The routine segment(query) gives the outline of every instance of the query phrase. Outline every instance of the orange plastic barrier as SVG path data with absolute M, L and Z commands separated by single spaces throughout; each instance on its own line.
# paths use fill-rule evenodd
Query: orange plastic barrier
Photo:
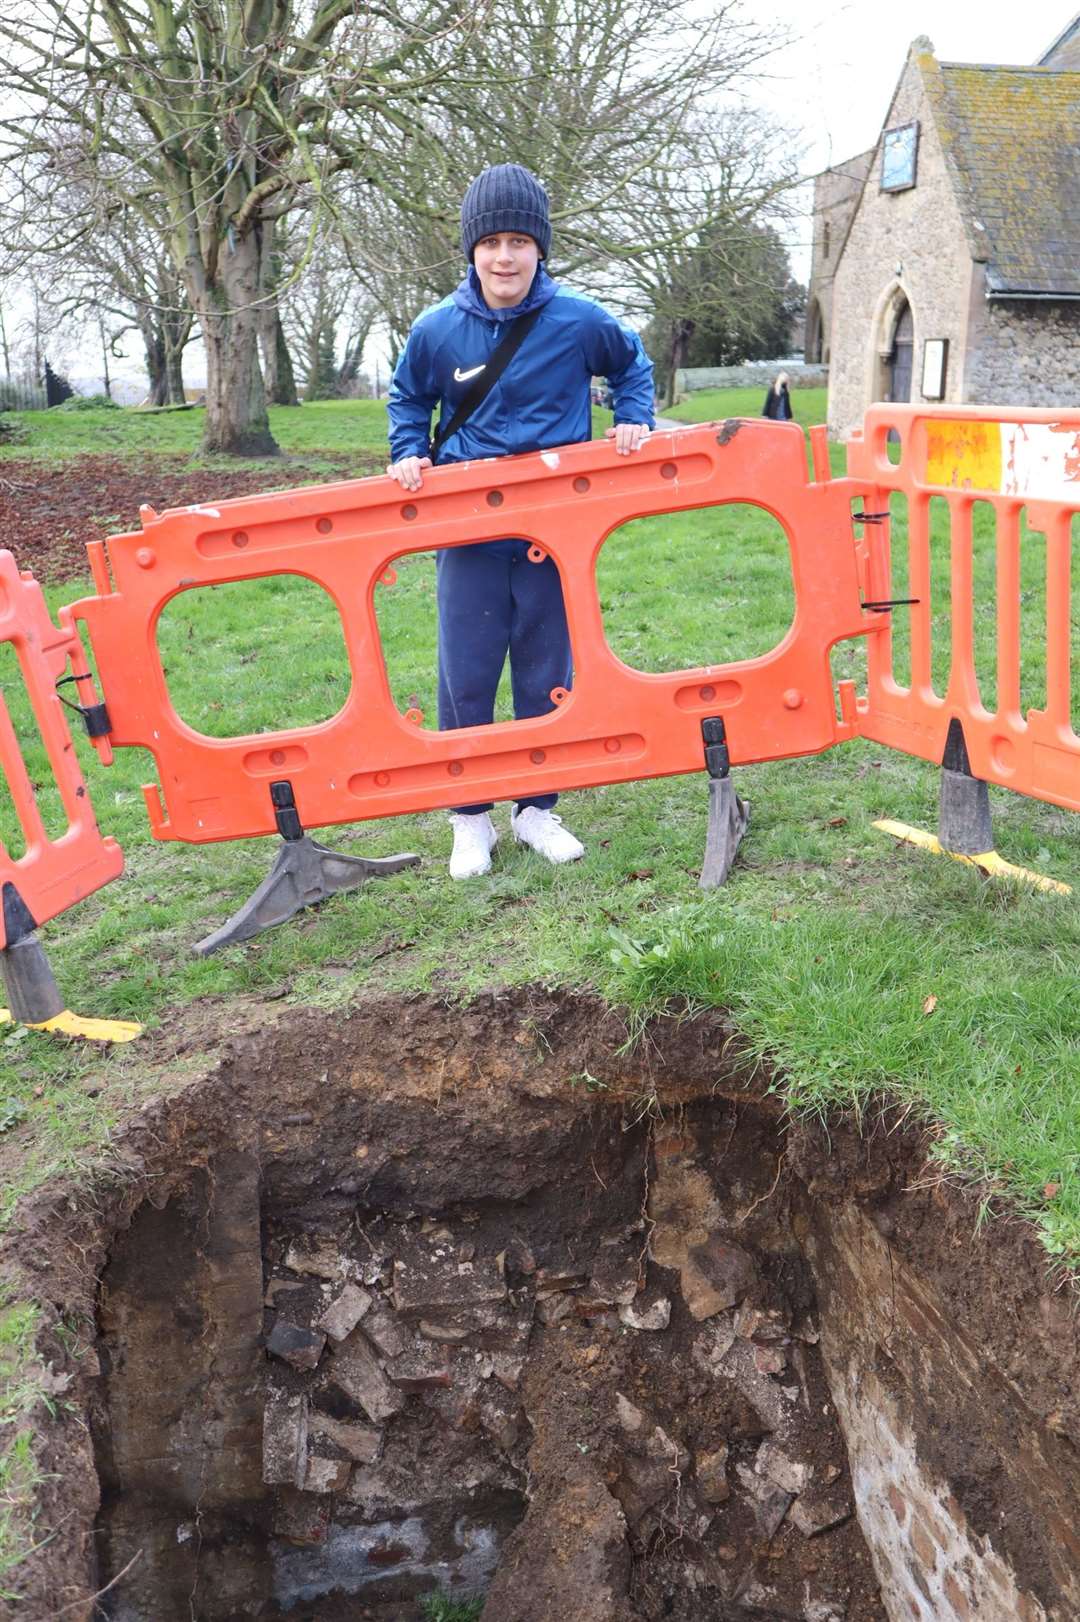
M 849 445 L 848 472 L 866 486 L 866 511 L 887 514 L 890 492 L 906 495 L 908 508 L 908 590 L 911 597 L 911 675 L 906 684 L 895 677 L 891 628 L 869 641 L 868 692 L 858 703 L 857 731 L 884 744 L 941 763 L 950 719 L 960 719 L 974 776 L 1080 812 L 1080 741 L 1072 721 L 1070 657 L 1071 553 L 1075 514 L 1080 510 L 1080 412 L 997 408 L 879 405 L 868 410 L 864 434 Z M 1022 508 L 1030 528 L 1045 535 L 1045 707 L 1021 709 L 1020 557 Z M 996 519 L 996 659 L 994 708 L 984 704 L 976 668 L 973 513 L 976 501 L 990 503 Z M 935 689 L 932 673 L 934 627 L 931 570 L 930 501 L 937 495 L 947 502 L 950 525 L 951 630 L 948 679 L 943 692 Z M 871 598 L 891 596 L 888 520 L 866 528 Z
M 69 823 L 60 838 L 49 839 L 8 709 L 0 693 L 0 775 L 6 782 L 25 840 L 25 852 L 16 860 L 0 844 L 0 948 L 6 947 L 122 873 L 123 858 L 116 841 L 99 833 L 56 685 L 71 664 L 79 703 L 90 706 L 95 698 L 79 639 L 63 609 L 59 630 L 51 621 L 40 588 L 29 573 L 21 573 L 11 553 L 0 549 L 0 641 L 13 643 L 24 683 Z
M 111 744 L 147 748 L 155 758 L 161 782 L 146 791 L 152 830 L 158 838 L 201 842 L 273 833 L 276 826 L 270 783 L 289 780 L 304 828 L 495 799 L 704 769 L 701 718 L 723 715 L 733 764 L 819 752 L 855 732 L 855 690 L 844 683 L 839 717 L 828 655 L 836 640 L 881 629 L 881 618 L 861 609 L 859 565 L 851 533 L 851 481 L 829 480 L 820 437 L 815 447 L 816 482 L 808 478 L 803 432 L 795 424 L 748 420 L 655 434 L 638 454 L 622 458 L 605 442 L 434 470 L 414 496 L 384 476 L 157 513 L 144 509 L 144 530 L 89 549 L 98 595 L 73 604 L 69 613 L 86 624 L 111 718 Z M 562 578 L 574 655 L 575 685 L 545 717 L 448 732 L 424 732 L 398 711 L 390 693 L 374 608 L 375 593 L 399 554 L 508 536 L 526 538 L 555 560 Z M 594 569 L 603 540 L 617 526 L 637 517 L 733 502 L 753 503 L 777 517 L 788 536 L 796 597 L 795 621 L 779 646 L 760 659 L 659 675 L 634 672 L 613 655 L 604 635 Z M 279 573 L 303 575 L 326 589 L 340 613 L 353 680 L 348 700 L 336 717 L 317 725 L 222 740 L 200 734 L 180 719 L 171 702 L 156 643 L 157 622 L 164 606 L 181 591 Z

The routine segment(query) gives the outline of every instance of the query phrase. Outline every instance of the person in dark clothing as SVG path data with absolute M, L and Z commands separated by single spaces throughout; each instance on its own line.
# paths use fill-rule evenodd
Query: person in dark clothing
M 793 420 L 793 413 L 789 392 L 789 381 L 786 373 L 781 372 L 770 387 L 763 406 L 762 415 L 767 418 L 779 420 Z
M 461 207 L 462 243 L 469 270 L 455 292 L 417 317 L 395 370 L 388 399 L 392 477 L 407 491 L 419 490 L 429 457 L 432 416 L 437 405 L 441 424 L 449 424 L 467 386 L 484 368 L 506 333 L 508 321 L 540 311 L 499 380 L 437 452 L 440 464 L 545 449 L 590 439 L 592 377 L 606 377 L 614 398 L 615 426 L 606 432 L 620 455 L 638 450 L 654 424 L 652 368 L 637 336 L 592 299 L 552 280 L 543 266 L 552 240 L 547 195 L 539 181 L 520 165 L 505 164 L 486 169 L 471 183 Z M 509 653 L 515 719 L 534 717 L 552 710 L 551 691 L 572 685 L 572 662 L 560 576 L 551 558 L 532 564 L 525 540 L 508 539 L 440 549 L 436 557 L 439 725 L 444 730 L 490 724 L 502 669 Z M 585 850 L 554 813 L 557 794 L 521 796 L 510 819 L 514 837 L 554 862 L 577 860 Z M 488 872 L 497 835 L 488 804 L 461 806 L 450 815 L 455 834 L 450 873 L 460 879 Z

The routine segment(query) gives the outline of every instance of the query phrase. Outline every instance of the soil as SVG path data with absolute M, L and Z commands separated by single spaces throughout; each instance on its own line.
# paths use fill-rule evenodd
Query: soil
M 351 455 L 324 455 L 317 459 L 283 455 L 256 467 L 192 467 L 186 455 L 155 455 L 144 460 L 93 455 L 64 461 L 61 470 L 49 462 L 26 458 L 9 458 L 0 463 L 0 503 L 4 516 L 3 545 L 13 552 L 20 567 L 30 569 L 42 583 L 61 583 L 87 573 L 86 542 L 140 528 L 139 507 L 146 503 L 157 510 L 299 486 L 361 477 L 384 470 L 385 460 L 367 450 Z
M 214 1040 L 210 1015 L 197 1033 L 181 1018 L 147 1040 L 163 1086 L 116 1131 L 109 1163 L 88 1185 L 56 1180 L 23 1205 L 5 1253 L 3 1276 L 46 1307 L 41 1345 L 69 1405 L 41 1418 L 38 1455 L 46 1475 L 37 1529 L 53 1533 L 22 1570 L 21 1622 L 88 1614 L 88 1594 L 119 1575 L 133 1546 L 148 1552 L 102 1604 L 116 1618 L 279 1616 L 265 1551 L 310 1576 L 310 1537 L 289 1522 L 289 1491 L 264 1487 L 241 1445 L 269 1381 L 343 1422 L 368 1422 L 361 1407 L 318 1386 L 339 1352 L 328 1346 L 316 1373 L 297 1373 L 262 1350 L 280 1307 L 262 1305 L 266 1283 L 311 1284 L 289 1270 L 289 1243 L 330 1238 L 358 1270 L 373 1244 L 390 1260 L 364 1287 L 392 1307 L 394 1260 L 435 1239 L 472 1265 L 500 1255 L 514 1309 L 537 1310 L 539 1270 L 573 1263 L 592 1282 L 568 1285 L 563 1316 L 534 1320 L 521 1378 L 492 1422 L 424 1386 L 386 1426 L 380 1468 L 445 1456 L 489 1475 L 470 1501 L 500 1542 L 484 1622 L 614 1622 L 804 1616 L 878 1622 L 885 1616 L 857 1524 L 846 1515 L 812 1538 L 794 1527 L 792 1502 L 768 1504 L 760 1449 L 780 1433 L 761 1414 L 796 1370 L 806 1416 L 782 1438 L 797 1463 L 850 1495 L 844 1453 L 814 1343 L 815 1285 L 795 1235 L 820 1203 L 853 1205 L 948 1302 L 966 1340 L 1022 1394 L 1021 1412 L 1069 1473 L 1080 1442 L 1080 1382 L 1075 1299 L 1047 1275 L 1046 1257 L 1020 1222 L 980 1224 L 980 1197 L 933 1174 L 928 1136 L 883 1109 L 859 1123 L 790 1124 L 766 1076 L 741 1068 L 728 1024 L 718 1015 L 656 1024 L 629 1054 L 619 1018 L 591 999 L 527 989 L 452 1009 L 435 1000 L 365 1001 L 344 1018 L 277 1005 L 234 1008 L 215 1052 L 181 1080 L 180 1069 Z M 1021 1514 L 1000 1469 L 1018 1437 L 989 1411 L 980 1433 L 943 1421 L 926 1446 L 981 1537 L 1017 1525 L 1012 1567 L 1057 1617 L 1038 1546 L 1038 1504 Z M 188 1421 L 169 1399 L 184 1383 L 221 1418 L 236 1409 L 237 1470 L 253 1481 L 244 1504 L 217 1501 L 198 1442 L 179 1468 L 198 1467 L 199 1606 L 172 1609 L 170 1581 L 190 1595 L 181 1486 L 134 1480 L 124 1449 L 139 1464 Z M 408 1579 L 404 1543 L 385 1536 L 368 1555 L 378 1579 L 350 1598 L 298 1603 L 289 1617 L 413 1622 L 418 1580 Z M 664 1331 L 631 1330 L 595 1292 L 596 1260 L 630 1244 L 646 1252 L 637 1307 L 668 1300 L 671 1320 Z M 214 1326 L 214 1299 L 241 1300 L 240 1263 L 254 1279 L 252 1354 L 235 1389 Z M 738 1304 L 699 1318 L 703 1235 L 749 1257 Z M 321 1515 L 331 1549 L 368 1535 L 372 1518 L 348 1496 L 291 1495 Z M 707 1340 L 726 1324 L 760 1372 L 728 1384 L 711 1376 Z M 447 1355 L 455 1371 L 484 1356 L 492 1324 L 472 1323 Z M 706 1498 L 707 1462 L 726 1451 L 727 1497 Z M 215 1599 L 249 1570 L 243 1606 Z M 170 1565 L 153 1566 L 161 1526 Z M 133 1412 L 151 1433 L 124 1431 Z

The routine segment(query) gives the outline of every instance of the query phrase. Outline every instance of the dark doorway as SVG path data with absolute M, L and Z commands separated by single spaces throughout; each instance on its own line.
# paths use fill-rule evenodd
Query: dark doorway
M 910 307 L 905 301 L 902 307 L 894 330 L 892 346 L 887 361 L 889 391 L 888 399 L 893 402 L 908 402 L 911 397 L 913 362 L 913 319 Z

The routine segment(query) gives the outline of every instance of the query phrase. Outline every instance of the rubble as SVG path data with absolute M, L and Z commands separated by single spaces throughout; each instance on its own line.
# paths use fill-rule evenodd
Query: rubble
M 360 1327 L 335 1350 L 327 1370 L 327 1379 L 359 1405 L 377 1425 L 401 1411 L 406 1399 L 405 1394 L 390 1383 L 377 1359 L 364 1338 Z
M 689 1249 L 681 1270 L 681 1289 L 688 1308 L 695 1319 L 702 1321 L 739 1304 L 758 1282 L 757 1268 L 750 1254 L 741 1247 L 719 1236 L 712 1236 Z
M 315 1328 L 320 1330 L 334 1342 L 343 1342 L 369 1310 L 373 1300 L 368 1291 L 352 1283 L 348 1283 L 316 1321 Z
M 326 1335 L 277 1317 L 266 1339 L 266 1351 L 301 1371 L 312 1370 L 317 1367 L 326 1341 Z
M 444 1346 L 418 1344 L 386 1363 L 386 1374 L 393 1385 L 406 1392 L 417 1392 L 439 1387 L 447 1387 L 450 1383 L 449 1356 Z
M 343 1276 L 348 1264 L 337 1245 L 325 1240 L 304 1237 L 291 1244 L 286 1253 L 284 1265 L 291 1271 L 330 1280 L 337 1279 Z
M 813 1477 L 813 1466 L 789 1456 L 775 1441 L 765 1440 L 759 1446 L 755 1459 L 755 1471 L 777 1486 L 793 1494 L 801 1493 Z
M 262 1479 L 266 1484 L 301 1486 L 306 1472 L 308 1425 L 308 1398 L 302 1394 L 291 1394 L 271 1386 L 266 1395 L 263 1422 L 263 1458 Z
M 726 1470 L 729 1448 L 725 1443 L 712 1450 L 696 1456 L 694 1469 L 698 1488 L 707 1503 L 716 1504 L 724 1502 L 730 1497 L 731 1489 Z
M 444 1247 L 429 1248 L 414 1242 L 402 1255 L 395 1256 L 393 1271 L 393 1301 L 396 1312 L 410 1318 L 439 1319 L 448 1313 L 457 1314 L 474 1307 L 506 1300 L 506 1284 L 495 1257 L 482 1257 L 472 1261 L 459 1261 Z
M 332 1493 L 342 1491 L 348 1483 L 352 1467 L 349 1461 L 315 1455 L 310 1455 L 307 1461 L 307 1468 L 303 1486 L 304 1490 L 310 1493 Z
M 640 1331 L 662 1331 L 669 1327 L 671 1315 L 671 1302 L 668 1297 L 657 1296 L 647 1305 L 639 1302 L 620 1306 L 618 1312 L 619 1321 L 625 1326 Z
M 396 1357 L 405 1351 L 411 1343 L 410 1337 L 390 1307 L 380 1299 L 374 1301 L 361 1320 L 361 1331 L 377 1353 L 386 1358 Z
M 381 1450 L 383 1437 L 381 1430 L 360 1424 L 340 1421 L 312 1409 L 309 1415 L 308 1428 L 310 1437 L 321 1437 L 335 1444 L 348 1454 L 350 1459 L 358 1463 L 372 1463 L 377 1459 Z
M 799 1495 L 790 1512 L 790 1519 L 804 1536 L 813 1537 L 838 1525 L 849 1518 L 854 1511 L 854 1506 L 849 1493 L 841 1488 L 827 1488 L 823 1487 Z

